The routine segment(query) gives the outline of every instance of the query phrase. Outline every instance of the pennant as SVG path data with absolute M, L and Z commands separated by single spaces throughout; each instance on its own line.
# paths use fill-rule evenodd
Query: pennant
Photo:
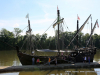
M 97 25 L 99 29 L 99 25 L 97 21 Z
M 77 19 L 80 20 L 79 16 L 77 16 Z
M 59 10 L 58 7 L 57 5 L 57 10 Z

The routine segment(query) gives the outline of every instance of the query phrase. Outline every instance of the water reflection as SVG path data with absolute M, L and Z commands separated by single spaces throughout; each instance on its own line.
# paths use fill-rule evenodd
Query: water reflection
M 50 70 L 46 70 L 32 71 L 25 71 L 19 72 L 5 73 L 1 73 L 0 75 L 100 75 L 100 69 L 98 68 L 97 67 L 94 71 L 93 67 L 92 69 L 86 69 L 79 68 L 75 69 L 62 69 Z
M 0 51 L 0 66 L 17 66 L 21 65 L 21 64 L 17 56 L 17 54 L 16 50 L 11 50 L 9 51 Z
M 97 51 L 94 57 L 94 61 L 99 62 L 100 62 L 100 50 L 97 50 Z
M 20 72 L 19 75 L 97 75 L 97 73 L 93 70 L 95 69 L 64 69 L 62 70 L 48 70 L 36 71 L 32 71 L 28 72 L 30 71 L 26 72 Z

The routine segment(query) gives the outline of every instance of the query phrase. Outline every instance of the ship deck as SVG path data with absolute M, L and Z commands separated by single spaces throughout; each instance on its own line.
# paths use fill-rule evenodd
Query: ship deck
M 42 64 L 38 65 L 32 65 L 18 66 L 0 66 L 0 73 L 9 72 L 14 72 L 27 71 L 41 70 L 45 70 L 56 69 L 62 69 L 75 68 L 100 68 L 100 62 L 91 62 L 90 64 L 88 63 L 82 63 L 68 64 L 61 64 L 53 65 L 55 64 L 47 65 L 40 65 Z

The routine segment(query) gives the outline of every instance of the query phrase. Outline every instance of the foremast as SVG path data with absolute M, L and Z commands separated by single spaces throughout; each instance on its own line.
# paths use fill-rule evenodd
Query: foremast
M 28 18 L 28 31 L 27 29 L 26 34 L 29 34 L 29 48 L 28 49 L 30 50 L 30 54 L 32 54 L 32 35 L 31 34 L 32 30 L 30 25 L 29 14 L 28 15 L 27 13 L 26 18 Z

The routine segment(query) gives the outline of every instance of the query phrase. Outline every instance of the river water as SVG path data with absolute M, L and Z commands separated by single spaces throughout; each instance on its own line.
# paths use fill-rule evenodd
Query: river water
M 15 72 L 5 73 L 0 73 L 0 75 L 100 75 L 100 68 L 75 68 L 73 69 L 62 69 L 48 70 L 42 70 L 28 71 Z M 17 56 L 17 54 L 16 50 L 10 50 L 12 51 L 7 50 L 9 51 L 0 51 L 0 66 L 21 66 L 21 64 Z M 94 57 L 94 61 L 92 62 L 100 62 L 100 50 L 98 50 Z

